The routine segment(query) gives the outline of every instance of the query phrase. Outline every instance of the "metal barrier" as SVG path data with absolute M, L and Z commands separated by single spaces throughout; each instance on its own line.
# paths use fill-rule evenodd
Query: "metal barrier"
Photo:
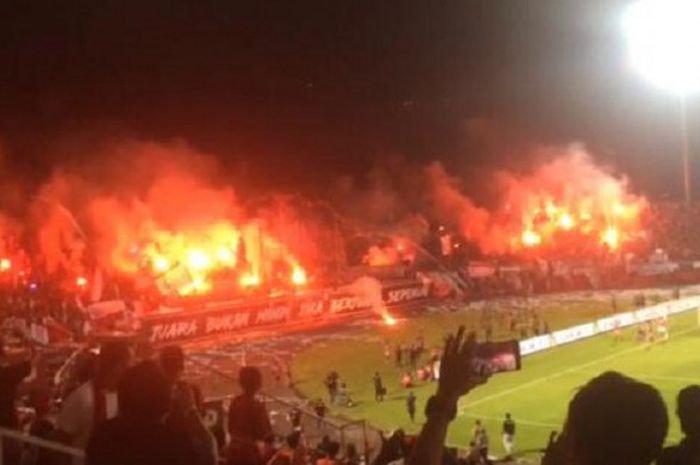
M 342 456 L 344 454 L 348 445 L 353 443 L 358 453 L 368 456 L 372 455 L 374 451 L 369 444 L 367 425 L 364 420 L 352 421 L 345 421 L 333 418 L 320 417 L 309 409 L 287 400 L 262 394 L 260 396 L 264 403 L 268 412 L 273 430 L 276 436 L 282 438 L 290 434 L 295 430 L 289 415 L 292 409 L 298 409 L 301 414 L 300 427 L 308 444 L 311 449 L 327 435 L 330 440 L 340 444 Z M 207 399 L 207 403 L 221 402 L 223 412 L 227 412 L 229 403 L 234 395 Z
M 260 397 L 265 403 L 275 435 L 280 438 L 284 438 L 295 430 L 288 415 L 294 409 L 298 409 L 301 414 L 300 427 L 311 449 L 326 436 L 341 445 L 341 455 L 345 455 L 346 447 L 353 443 L 358 453 L 370 457 L 377 452 L 370 442 L 367 423 L 363 420 L 351 421 L 335 417 L 331 418 L 318 416 L 312 408 L 300 401 L 290 400 L 261 393 Z M 188 356 L 188 361 L 204 369 L 220 378 L 230 381 L 238 381 L 235 377 L 201 361 Z M 228 405 L 234 394 L 215 397 L 206 398 L 206 404 L 221 403 L 220 413 L 213 415 L 216 416 L 228 412 Z
M 5 463 L 4 460 L 6 457 L 6 446 L 14 442 L 24 445 L 24 443 L 39 449 L 46 449 L 58 453 L 67 455 L 71 457 L 80 458 L 84 458 L 85 454 L 83 450 L 78 449 L 56 442 L 51 441 L 26 434 L 18 431 L 0 427 L 0 465 L 16 465 L 16 463 Z M 22 454 L 21 448 L 18 448 L 17 454 Z

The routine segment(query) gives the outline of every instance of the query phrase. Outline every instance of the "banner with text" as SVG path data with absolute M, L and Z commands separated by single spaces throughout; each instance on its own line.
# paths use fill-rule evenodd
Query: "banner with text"
M 201 305 L 199 308 L 175 309 L 171 312 L 149 315 L 142 320 L 142 327 L 151 342 L 157 344 L 171 343 L 203 338 L 219 336 L 251 329 L 268 327 L 288 323 L 299 323 L 329 319 L 336 315 L 369 310 L 372 304 L 355 295 L 321 292 L 299 297 L 292 296 L 266 299 L 255 303 L 241 302 L 220 302 Z M 419 281 L 388 286 L 382 289 L 383 303 L 389 307 L 421 302 L 429 297 L 428 288 Z

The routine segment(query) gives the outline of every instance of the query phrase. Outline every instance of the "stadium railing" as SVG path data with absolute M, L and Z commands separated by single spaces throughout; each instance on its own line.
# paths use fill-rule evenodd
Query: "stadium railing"
M 260 397 L 265 403 L 275 435 L 279 438 L 284 438 L 294 431 L 288 414 L 295 408 L 301 412 L 300 426 L 306 440 L 308 448 L 312 449 L 326 436 L 340 444 L 342 456 L 349 444 L 354 444 L 358 453 L 370 458 L 378 450 L 378 446 L 374 446 L 369 434 L 369 426 L 365 420 L 345 420 L 336 416 L 332 417 L 319 417 L 307 402 L 287 399 L 261 392 Z M 206 417 L 210 427 L 217 427 L 225 429 L 229 401 L 235 396 L 231 394 L 222 396 L 211 397 L 205 398 Z M 228 382 L 237 382 L 236 377 L 222 371 L 216 367 L 200 361 L 188 356 L 188 361 L 199 367 Z
M 70 457 L 81 458 L 85 457 L 84 451 L 56 442 L 37 437 L 18 431 L 0 427 L 0 465 L 15 465 L 16 462 L 11 463 L 8 461 L 4 461 L 6 457 L 6 449 L 12 443 L 31 446 L 37 449 L 45 449 L 62 455 L 66 455 Z M 19 455 L 24 451 L 18 450 Z
M 267 395 L 261 394 L 260 396 L 266 406 L 275 435 L 279 438 L 283 438 L 295 431 L 289 419 L 289 412 L 296 407 L 301 413 L 300 427 L 308 444 L 308 448 L 312 449 L 327 435 L 331 441 L 339 443 L 341 447 L 341 456 L 349 444 L 354 444 L 359 453 L 369 457 L 375 452 L 375 448 L 371 447 L 368 435 L 368 426 L 365 420 L 351 421 L 346 421 L 337 418 L 319 417 L 310 409 L 291 401 Z M 220 397 L 207 399 L 205 404 L 222 403 L 222 408 L 217 410 L 224 414 L 228 411 L 228 404 L 235 395 L 229 395 Z

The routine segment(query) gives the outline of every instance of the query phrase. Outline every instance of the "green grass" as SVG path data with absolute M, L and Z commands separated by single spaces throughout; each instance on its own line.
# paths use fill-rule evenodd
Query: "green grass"
M 675 416 L 675 397 L 679 389 L 688 384 L 700 382 L 700 332 L 695 311 L 673 317 L 671 324 L 671 341 L 647 349 L 633 339 L 636 328 L 626 330 L 623 341 L 615 343 L 610 335 L 603 335 L 524 358 L 522 371 L 496 375 L 485 385 L 468 394 L 459 402 L 460 413 L 448 432 L 448 443 L 465 448 L 475 417 L 484 421 L 490 434 L 492 452 L 501 455 L 500 427 L 504 413 L 510 411 L 518 424 L 517 449 L 523 451 L 541 448 L 545 444 L 550 430 L 560 430 L 569 401 L 577 389 L 595 375 L 608 370 L 616 370 L 654 385 L 662 394 L 667 404 L 672 423 L 668 441 L 678 441 L 680 434 Z M 383 341 L 407 341 L 422 331 L 430 343 L 438 343 L 445 331 L 455 329 L 461 322 L 471 327 L 474 317 L 461 312 L 427 314 L 403 321 L 397 327 L 389 328 L 379 325 L 349 330 L 342 339 L 325 340 L 311 345 L 295 357 L 292 369 L 296 388 L 308 398 L 327 397 L 321 380 L 329 370 L 337 370 L 357 403 L 353 408 L 332 407 L 335 414 L 354 419 L 367 419 L 374 425 L 388 430 L 400 427 L 412 432 L 419 431 L 420 424 L 411 424 L 405 410 L 405 390 L 398 385 L 399 370 L 383 357 Z M 549 318 L 553 329 L 593 320 L 610 312 L 608 301 L 598 306 L 589 301 L 585 305 L 580 303 L 561 303 L 541 312 L 544 318 Z M 373 400 L 372 374 L 377 371 L 381 372 L 389 391 L 389 399 L 379 404 Z M 435 384 L 427 383 L 413 389 L 418 398 L 418 412 L 422 412 L 424 401 L 435 391 Z M 503 339 L 508 333 L 502 329 L 496 333 Z

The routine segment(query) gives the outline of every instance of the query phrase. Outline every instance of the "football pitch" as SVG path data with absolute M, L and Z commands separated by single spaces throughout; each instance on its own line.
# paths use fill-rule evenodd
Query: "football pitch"
M 490 439 L 490 454 L 502 456 L 501 423 L 506 412 L 510 412 L 517 423 L 516 449 L 527 456 L 545 446 L 550 431 L 560 431 L 565 418 L 568 403 L 578 388 L 594 376 L 609 370 L 615 370 L 655 386 L 661 393 L 667 405 L 671 421 L 668 442 L 676 442 L 681 436 L 675 412 L 675 397 L 681 388 L 690 384 L 700 384 L 700 331 L 697 312 L 692 311 L 672 317 L 670 321 L 671 341 L 650 346 L 636 341 L 636 325 L 625 330 L 621 341 L 615 341 L 609 333 L 523 358 L 522 371 L 495 375 L 488 382 L 461 399 L 457 418 L 451 425 L 448 436 L 448 444 L 463 448 L 467 446 L 475 419 L 481 419 L 486 426 Z M 418 412 L 415 424 L 411 423 L 404 406 L 407 390 L 400 387 L 398 381 L 401 370 L 383 356 L 384 343 L 406 340 L 419 332 L 424 334 L 428 342 L 437 343 L 445 331 L 453 330 L 461 323 L 471 324 L 464 314 L 443 314 L 437 313 L 403 321 L 396 329 L 377 326 L 352 329 L 342 336 L 314 343 L 295 357 L 292 370 L 296 388 L 309 399 L 322 398 L 327 401 L 327 394 L 322 381 L 327 371 L 336 370 L 347 386 L 356 405 L 352 407 L 331 407 L 334 414 L 353 419 L 366 419 L 372 424 L 388 431 L 398 428 L 411 432 L 419 432 L 424 403 L 435 390 L 435 383 L 425 383 L 412 388 L 418 399 Z M 609 312 L 604 304 L 596 306 L 588 302 L 579 306 L 587 309 L 571 312 L 572 308 L 552 310 L 550 314 L 555 328 L 591 321 Z M 372 378 L 375 371 L 380 372 L 389 391 L 385 402 L 375 402 Z

